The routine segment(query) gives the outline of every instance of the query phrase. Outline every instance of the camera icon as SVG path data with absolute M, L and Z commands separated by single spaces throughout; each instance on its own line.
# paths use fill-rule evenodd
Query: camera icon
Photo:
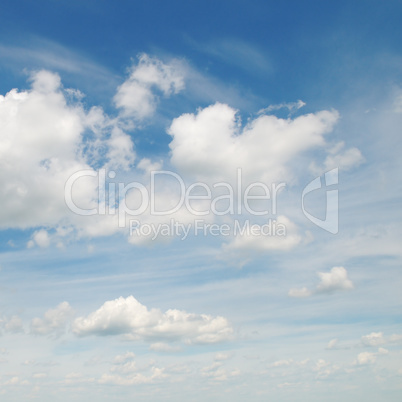
M 338 189 L 330 189 L 326 190 L 326 198 L 325 219 L 320 219 L 307 212 L 305 208 L 304 199 L 307 194 L 315 190 L 322 188 L 322 184 L 321 177 L 318 177 L 313 180 L 303 189 L 301 202 L 303 213 L 312 223 L 326 231 L 333 234 L 337 234 L 339 229 L 338 208 Z M 325 173 L 325 187 L 332 186 L 338 184 L 338 167 Z

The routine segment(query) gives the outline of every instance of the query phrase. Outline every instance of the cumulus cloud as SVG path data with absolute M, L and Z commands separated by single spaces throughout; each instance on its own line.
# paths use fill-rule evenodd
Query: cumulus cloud
M 95 168 L 103 166 L 114 166 L 127 167 L 133 160 L 135 156 L 131 139 L 119 127 L 118 121 L 108 118 L 98 106 L 86 111 L 78 98 L 71 97 L 71 93 L 64 89 L 59 76 L 48 71 L 39 71 L 31 75 L 31 89 L 22 91 L 12 90 L 4 96 L 0 95 L 0 202 L 2 206 L 0 213 L 0 227 L 24 228 L 45 226 L 54 227 L 63 222 L 79 226 L 79 219 L 66 208 L 64 196 L 65 182 L 75 173 L 79 171 L 95 172 Z M 75 184 L 73 197 L 75 202 L 83 208 L 92 208 L 97 205 L 97 181 L 87 176 Z M 48 247 L 49 237 L 45 230 L 40 230 L 34 233 L 30 246 Z
M 334 111 L 321 111 L 314 114 L 308 114 L 292 119 L 281 119 L 271 115 L 262 115 L 249 121 L 243 129 L 236 110 L 225 104 L 218 103 L 199 110 L 196 114 L 188 113 L 174 119 L 168 131 L 173 138 L 170 144 L 171 152 L 171 162 L 182 172 L 203 179 L 228 179 L 236 173 L 238 167 L 242 168 L 246 180 L 258 180 L 270 183 L 288 178 L 290 174 L 289 166 L 296 157 L 307 150 L 324 145 L 324 134 L 331 131 L 338 118 L 338 113 Z
M 375 363 L 376 359 L 376 355 L 375 353 L 365 352 L 361 352 L 363 353 L 359 353 L 356 360 L 355 360 L 354 364 L 361 365 L 367 365 Z
M 373 332 L 367 335 L 363 336 L 362 335 L 361 342 L 366 346 L 378 346 L 383 344 L 386 342 L 384 338 L 383 333 L 381 332 L 375 333 L 377 332 Z
M 348 277 L 347 270 L 343 267 L 333 267 L 330 272 L 318 272 L 318 274 L 320 281 L 314 290 L 308 290 L 307 288 L 297 289 L 291 289 L 288 294 L 291 297 L 305 297 L 310 296 L 314 294 L 325 294 L 332 293 L 338 291 L 352 290 L 354 286 L 352 282 Z
M 227 340 L 231 337 L 233 330 L 226 318 L 218 316 L 214 317 L 204 314 L 198 315 L 179 310 L 168 310 L 164 313 L 157 309 L 148 309 L 132 296 L 125 298 L 121 297 L 117 299 L 105 302 L 99 309 L 85 317 L 80 317 L 75 320 L 72 327 L 75 334 L 81 336 L 96 335 L 100 336 L 113 335 L 125 335 L 127 339 L 138 340 L 159 340 L 182 341 L 186 343 L 214 343 Z
M 348 275 L 346 269 L 343 267 L 333 267 L 329 273 L 319 272 L 318 275 L 321 280 L 317 287 L 317 293 L 328 293 L 339 290 L 350 290 L 354 288 L 352 281 L 348 279 Z
M 184 88 L 183 69 L 178 60 L 174 60 L 167 64 L 163 63 L 159 59 L 153 58 L 143 53 L 139 58 L 138 64 L 132 67 L 129 78 L 119 87 L 114 98 L 115 103 L 117 107 L 122 109 L 124 115 L 140 120 L 151 116 L 155 112 L 158 97 L 152 92 L 152 88 L 158 89 L 166 96 L 173 93 L 177 93 Z
M 31 321 L 30 328 L 32 334 L 41 335 L 48 335 L 50 334 L 59 335 L 65 331 L 66 325 L 69 320 L 73 314 L 73 310 L 68 302 L 62 302 L 55 309 L 50 309 L 45 313 L 43 318 L 35 318 Z
M 45 248 L 49 247 L 50 243 L 50 239 L 49 235 L 47 231 L 43 229 L 36 231 L 32 236 L 32 238 L 28 243 L 27 245 L 29 249 L 35 245 L 39 246 L 41 248 Z

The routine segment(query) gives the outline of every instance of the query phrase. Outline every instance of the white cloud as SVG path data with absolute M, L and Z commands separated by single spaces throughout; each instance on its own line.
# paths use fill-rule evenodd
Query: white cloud
M 85 317 L 78 317 L 73 324 L 73 332 L 79 336 L 98 335 L 102 336 L 109 335 L 126 335 L 127 339 L 138 340 L 161 339 L 175 341 L 183 341 L 187 343 L 214 343 L 227 340 L 231 337 L 233 331 L 228 321 L 223 317 L 214 317 L 203 314 L 192 314 L 179 310 L 167 310 L 164 314 L 158 309 L 149 310 L 132 296 L 125 298 L 121 297 L 114 300 L 105 302 L 99 309 Z
M 108 118 L 98 106 L 86 112 L 78 99 L 71 99 L 71 94 L 62 87 L 60 77 L 48 71 L 39 71 L 31 75 L 31 89 L 23 91 L 12 90 L 0 99 L 0 202 L 2 206 L 0 213 L 0 227 L 13 227 L 21 228 L 46 226 L 50 228 L 55 227 L 62 221 L 85 229 L 88 222 L 83 222 L 66 207 L 64 196 L 64 187 L 67 180 L 73 173 L 83 170 L 93 171 L 92 166 L 97 167 L 102 165 L 125 168 L 133 161 L 135 156 L 131 139 L 119 127 L 119 122 Z M 75 202 L 83 208 L 92 208 L 96 206 L 97 188 L 96 180 L 87 177 L 79 180 L 74 187 L 73 197 Z M 49 239 L 45 231 L 39 230 L 27 246 L 38 245 L 43 248 L 49 246 Z
M 222 362 L 215 361 L 212 365 L 201 368 L 201 375 L 215 381 L 225 381 L 229 379 L 231 377 L 235 377 L 241 374 L 240 370 L 237 369 L 233 370 L 229 370 L 223 367 L 222 366 Z
M 376 359 L 376 354 L 374 353 L 367 352 L 363 352 L 359 354 L 358 355 L 356 361 L 355 359 L 355 364 L 362 365 L 367 365 L 375 363 Z
M 273 363 L 272 362 L 272 367 L 287 367 L 294 363 L 293 359 L 287 359 L 289 360 L 284 359 L 282 360 L 277 361 Z
M 348 277 L 347 270 L 343 267 L 333 267 L 330 272 L 317 272 L 320 279 L 319 283 L 314 290 L 310 290 L 305 287 L 301 289 L 291 289 L 288 294 L 289 296 L 294 297 L 305 297 L 310 296 L 316 294 L 320 294 L 331 293 L 337 291 L 353 290 L 354 286 L 352 282 Z
M 292 102 L 284 103 L 273 105 L 271 105 L 265 108 L 258 111 L 258 114 L 262 114 L 277 110 L 284 108 L 288 109 L 290 113 L 291 113 L 298 110 L 306 105 L 306 103 L 300 100 L 296 101 L 298 102 Z
M 135 372 L 139 371 L 138 370 L 135 360 L 134 361 L 135 357 L 134 353 L 130 352 L 126 352 L 125 354 L 116 356 L 114 360 L 114 364 L 110 369 L 110 371 L 115 373 L 124 374 Z
M 22 332 L 23 330 L 23 323 L 21 318 L 15 315 L 8 319 L 4 320 L 4 329 L 8 332 L 16 333 L 18 332 Z
M 214 360 L 217 361 L 222 361 L 230 359 L 233 357 L 233 353 L 227 353 L 219 352 L 221 353 L 217 353 L 214 357 Z
M 15 376 L 13 377 L 9 380 L 4 383 L 4 385 L 16 385 L 20 383 L 20 380 L 18 376 Z
M 153 114 L 156 108 L 157 101 L 157 97 L 151 90 L 153 87 L 159 89 L 166 96 L 173 93 L 177 93 L 184 88 L 183 69 L 178 60 L 172 60 L 169 64 L 165 64 L 158 59 L 150 57 L 143 53 L 139 58 L 138 64 L 133 66 L 129 77 L 118 89 L 114 99 L 116 106 L 122 109 L 125 116 L 133 117 L 139 120 L 149 117 Z
M 173 346 L 167 343 L 163 342 L 157 342 L 150 345 L 149 349 L 158 352 L 167 352 L 165 353 L 177 352 L 181 350 L 181 348 L 177 346 Z
M 32 243 L 30 242 L 29 241 L 29 245 L 33 245 L 33 242 L 41 248 L 45 248 L 49 247 L 50 243 L 50 239 L 49 235 L 47 231 L 43 229 L 40 230 L 35 232 L 32 236 Z
M 348 279 L 348 275 L 346 269 L 343 267 L 333 267 L 329 273 L 319 272 L 318 275 L 321 280 L 317 287 L 317 292 L 322 293 L 328 293 L 339 290 L 350 290 L 354 288 L 352 281 Z
M 288 294 L 290 297 L 301 298 L 308 297 L 312 295 L 312 292 L 305 287 L 304 287 L 300 289 L 290 289 L 288 293 Z
M 379 333 L 372 332 L 372 333 L 368 335 L 362 336 L 361 341 L 365 346 L 377 346 L 381 345 L 385 343 L 385 340 L 382 332 L 377 332 Z
M 47 335 L 51 334 L 60 335 L 65 329 L 67 322 L 71 317 L 73 315 L 73 311 L 71 307 L 68 302 L 62 302 L 54 309 L 50 309 L 45 313 L 43 318 L 34 318 L 31 322 L 30 329 L 31 327 L 31 333 L 38 335 Z
M 311 163 L 310 168 L 314 174 L 321 175 L 323 172 L 331 170 L 335 168 L 339 168 L 341 170 L 347 171 L 353 168 L 357 167 L 362 164 L 365 160 L 359 149 L 355 147 L 344 149 L 345 144 L 343 141 L 336 144 L 336 145 L 329 149 L 328 154 L 324 162 L 323 166 L 317 166 L 315 162 Z
M 340 340 L 336 338 L 331 340 L 330 340 L 326 348 L 327 349 L 332 350 L 330 349 L 335 349 L 338 345 L 339 341 Z
M 291 165 L 295 158 L 305 151 L 325 144 L 323 135 L 331 131 L 338 118 L 338 113 L 334 111 L 323 111 L 286 120 L 271 116 L 262 115 L 248 122 L 246 126 L 242 129 L 236 110 L 225 104 L 217 103 L 203 109 L 199 110 L 197 114 L 184 114 L 173 120 L 168 132 L 174 138 L 170 144 L 171 152 L 171 161 L 181 172 L 203 179 L 215 180 L 232 178 L 236 174 L 238 166 L 242 168 L 246 181 L 259 180 L 268 183 L 276 182 L 287 179 L 291 174 Z
M 115 364 L 121 364 L 126 363 L 126 362 L 134 359 L 135 358 L 135 354 L 132 352 L 127 352 L 125 354 L 121 355 L 119 355 L 115 356 L 114 361 Z

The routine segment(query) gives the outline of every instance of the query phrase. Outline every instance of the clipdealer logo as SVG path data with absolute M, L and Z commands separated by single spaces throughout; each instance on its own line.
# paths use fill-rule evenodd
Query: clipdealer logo
M 219 182 L 211 185 L 198 181 L 188 185 L 177 173 L 165 170 L 157 171 L 151 171 L 149 185 L 134 181 L 126 184 L 121 182 L 111 182 L 117 176 L 113 170 L 107 173 L 105 168 L 98 171 L 89 169 L 76 172 L 65 183 L 65 201 L 68 208 L 74 213 L 81 216 L 102 215 L 117 215 L 119 227 L 130 226 L 130 234 L 137 233 L 141 230 L 149 232 L 153 237 L 169 228 L 171 233 L 176 233 L 179 228 L 184 228 L 184 223 L 177 222 L 168 226 L 165 221 L 160 227 L 153 227 L 151 223 L 143 223 L 138 219 L 127 220 L 128 217 L 140 217 L 144 214 L 151 216 L 173 216 L 183 208 L 192 215 L 196 217 L 212 215 L 219 216 L 229 215 L 234 216 L 240 216 L 244 213 L 249 216 L 276 216 L 278 204 L 277 198 L 280 191 L 286 187 L 285 183 L 274 184 L 269 185 L 257 181 L 243 186 L 242 170 L 238 168 L 236 182 L 232 184 L 228 182 Z M 316 177 L 302 190 L 301 199 L 301 209 L 306 218 L 318 227 L 332 234 L 337 234 L 339 230 L 338 219 L 338 189 L 334 189 L 338 182 L 338 167 L 324 173 L 324 186 L 320 177 Z M 73 198 L 73 187 L 82 184 L 81 180 L 85 177 L 95 179 L 97 183 L 98 197 L 93 208 L 86 208 L 76 204 Z M 157 208 L 158 188 L 156 178 L 163 180 L 174 180 L 178 186 L 179 194 L 177 202 L 168 209 L 162 210 Z M 327 188 L 326 197 L 325 219 L 320 219 L 306 210 L 305 203 L 305 197 L 310 193 L 323 187 Z M 227 224 L 223 224 L 219 229 L 204 220 L 204 228 L 212 237 L 216 231 L 223 236 L 228 234 Z M 127 196 L 134 193 L 140 202 L 136 208 L 130 208 L 127 204 Z M 233 223 L 237 229 L 237 233 L 243 234 L 244 230 L 240 230 L 240 221 L 236 218 Z M 257 225 L 252 225 L 246 220 L 247 233 L 250 233 L 249 227 L 255 228 L 251 231 L 255 236 Z M 275 220 L 269 219 L 267 223 L 270 227 L 281 228 Z M 285 235 L 283 230 L 270 230 L 270 235 Z M 193 226 L 195 235 L 202 232 L 199 225 L 195 224 L 196 219 Z M 264 209 L 255 209 L 255 202 L 264 202 Z M 180 229 L 186 238 L 190 229 Z M 193 206 L 197 203 L 198 209 Z

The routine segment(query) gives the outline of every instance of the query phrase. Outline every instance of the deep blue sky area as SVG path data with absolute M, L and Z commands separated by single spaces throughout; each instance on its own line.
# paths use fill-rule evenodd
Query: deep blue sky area
M 0 29 L 2 42 L 27 46 L 34 37 L 46 38 L 80 53 L 88 55 L 94 60 L 118 74 L 124 73 L 132 57 L 141 52 L 157 53 L 162 51 L 177 57 L 185 57 L 199 68 L 206 69 L 213 75 L 231 80 L 235 84 L 246 79 L 247 84 L 256 93 L 277 102 L 296 97 L 317 98 L 333 102 L 346 93 L 363 92 L 362 87 L 381 71 L 381 58 L 401 50 L 400 31 L 395 31 L 402 14 L 401 2 L 357 1 L 352 2 L 286 1 L 281 2 L 263 1 L 250 3 L 242 1 L 184 1 L 164 2 L 160 1 L 138 2 L 123 1 L 118 4 L 106 1 L 72 2 L 46 1 L 41 2 L 21 1 L 3 1 L 0 7 Z M 272 68 L 266 74 L 260 70 L 254 74 L 219 58 L 216 54 L 207 54 L 199 49 L 214 43 L 217 39 L 238 41 L 254 45 L 270 61 Z M 384 76 L 384 83 L 389 84 Z

